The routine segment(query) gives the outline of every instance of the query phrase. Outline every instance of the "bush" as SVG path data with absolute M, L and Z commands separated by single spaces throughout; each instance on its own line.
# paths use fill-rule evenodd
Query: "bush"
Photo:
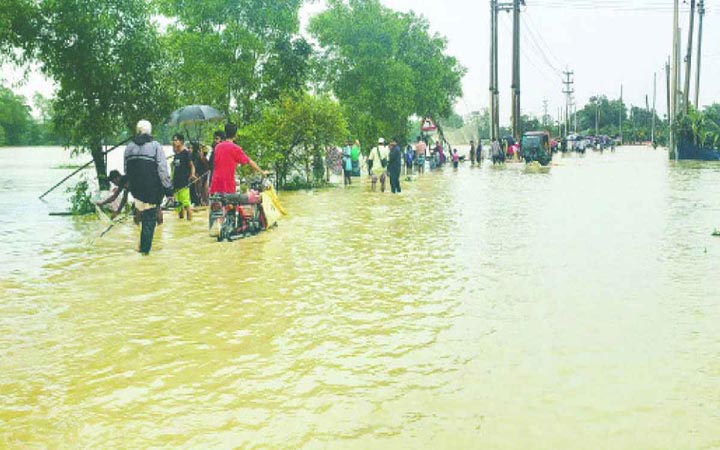
M 84 179 L 74 186 L 66 189 L 66 193 L 70 193 L 71 195 L 69 199 L 70 205 L 70 210 L 73 215 L 83 215 L 95 212 L 95 205 L 91 197 L 89 190 L 89 183 Z
M 304 178 L 298 175 L 296 175 L 289 181 L 282 186 L 282 191 L 290 191 L 305 190 L 327 188 L 335 186 L 334 184 L 328 182 L 323 179 L 311 181 L 309 182 Z

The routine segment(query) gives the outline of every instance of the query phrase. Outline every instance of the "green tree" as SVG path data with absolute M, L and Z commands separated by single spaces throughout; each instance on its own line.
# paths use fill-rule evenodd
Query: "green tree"
M 36 28 L 39 12 L 32 0 L 3 0 L 0 4 L 0 59 L 18 62 L 22 61 L 22 54 L 18 53 L 26 42 L 36 37 Z
M 156 123 L 169 113 L 169 97 L 163 89 L 161 75 L 165 67 L 165 59 L 151 17 L 152 11 L 145 0 L 40 0 L 31 2 L 13 1 L 29 5 L 30 10 L 22 9 L 21 13 L 30 20 L 27 29 L 31 30 L 8 45 L 20 45 L 25 60 L 37 60 L 42 72 L 57 83 L 58 91 L 53 103 L 55 129 L 62 133 L 65 141 L 76 147 L 76 151 L 89 151 L 92 155 L 100 186 L 105 189 L 108 185 L 102 149 L 103 140 L 130 129 L 139 118 L 146 118 Z
M 211 105 L 225 111 L 241 124 L 248 124 L 258 119 L 264 106 L 280 98 L 284 92 L 304 90 L 309 73 L 311 46 L 297 35 L 299 28 L 299 10 L 303 0 L 207 0 L 192 2 L 184 0 L 155 0 L 162 14 L 174 20 L 163 38 L 174 63 L 169 72 L 170 82 L 181 104 L 197 103 Z
M 382 6 L 378 0 L 330 0 L 328 9 L 311 19 L 309 30 L 319 42 L 323 50 L 322 58 L 326 69 L 324 76 L 333 92 L 344 107 L 352 134 L 364 143 L 373 142 L 379 136 L 404 138 L 407 133 L 408 118 L 414 115 L 420 117 L 429 115 L 436 118 L 447 117 L 451 114 L 454 101 L 461 95 L 461 79 L 465 71 L 454 58 L 445 54 L 446 40 L 438 35 L 429 35 L 427 20 L 412 13 L 399 13 Z
M 464 119 L 458 113 L 453 112 L 446 118 L 440 118 L 439 122 L 443 128 L 462 128 L 464 125 Z
M 1 145 L 18 146 L 27 144 L 30 136 L 33 123 L 29 108 L 24 97 L 18 96 L 8 89 L 0 86 L 0 126 L 3 130 L 3 137 Z
M 544 128 L 541 123 L 539 119 L 536 117 L 524 114 L 521 114 L 520 119 L 520 134 L 530 131 L 535 131 L 547 129 L 549 132 L 551 128 Z
M 274 106 L 266 108 L 261 120 L 241 130 L 238 140 L 249 153 L 256 156 L 261 165 L 268 166 L 272 165 L 276 172 L 279 187 L 283 187 L 292 173 L 303 173 L 308 183 L 318 176 L 317 161 L 323 162 L 325 148 L 343 140 L 347 135 L 347 124 L 341 106 L 327 96 L 314 96 L 306 93 L 298 96 L 285 96 Z

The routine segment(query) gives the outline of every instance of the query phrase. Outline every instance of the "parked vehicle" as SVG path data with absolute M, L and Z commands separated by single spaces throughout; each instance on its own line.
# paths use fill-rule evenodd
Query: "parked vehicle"
M 525 162 L 530 163 L 536 160 L 541 166 L 546 166 L 551 162 L 550 137 L 548 132 L 544 131 L 534 131 L 524 133 L 521 139 L 521 146 Z
M 250 183 L 249 188 L 246 193 L 220 194 L 213 194 L 210 198 L 209 225 L 210 236 L 216 237 L 218 241 L 231 241 L 254 235 L 275 225 L 283 211 L 276 199 L 272 190 L 272 182 L 265 177 Z

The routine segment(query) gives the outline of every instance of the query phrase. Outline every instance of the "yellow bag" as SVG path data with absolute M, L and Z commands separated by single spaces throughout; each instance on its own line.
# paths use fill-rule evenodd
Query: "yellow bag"
M 273 205 L 282 215 L 287 215 L 288 213 L 287 212 L 280 202 L 279 199 L 272 186 L 270 186 L 263 192 L 269 195 L 267 196 L 270 198 Z

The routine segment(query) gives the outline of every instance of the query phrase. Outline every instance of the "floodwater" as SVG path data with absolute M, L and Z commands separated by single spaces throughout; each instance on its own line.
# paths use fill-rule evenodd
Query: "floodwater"
M 370 193 L 366 184 L 314 192 L 280 193 L 290 215 L 270 232 L 232 243 L 217 243 L 207 236 L 203 214 L 188 224 L 168 214 L 148 258 L 135 253 L 139 232 L 128 222 L 97 238 L 104 226 L 94 220 L 47 216 L 47 212 L 67 209 L 59 192 L 43 203 L 35 198 L 70 170 L 55 168 L 69 159 L 60 149 L 0 149 L 0 269 L 0 448 L 228 448 L 383 449 L 394 448 L 591 449 L 720 449 L 720 239 L 710 234 L 720 223 L 720 164 L 668 162 L 665 151 L 626 146 L 612 153 L 556 158 L 549 173 L 526 173 L 520 165 L 448 168 L 403 183 L 402 195 Z

